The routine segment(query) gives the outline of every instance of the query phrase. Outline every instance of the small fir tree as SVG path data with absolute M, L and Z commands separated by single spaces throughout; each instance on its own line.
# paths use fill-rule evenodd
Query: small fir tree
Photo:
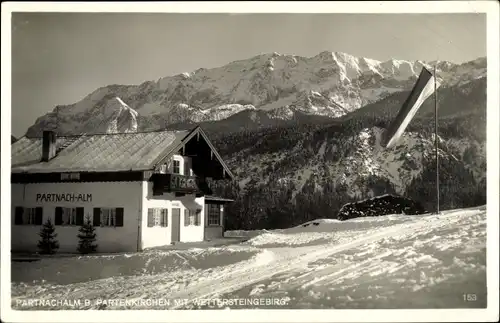
M 92 223 L 90 216 L 87 216 L 82 226 L 80 227 L 78 236 L 79 240 L 77 249 L 79 253 L 86 254 L 96 252 L 97 248 L 97 244 L 95 244 L 96 238 L 95 228 Z
M 42 227 L 39 235 L 41 239 L 37 245 L 40 251 L 40 254 L 54 254 L 59 248 L 59 244 L 56 239 L 57 235 L 55 232 L 55 227 L 49 218 Z

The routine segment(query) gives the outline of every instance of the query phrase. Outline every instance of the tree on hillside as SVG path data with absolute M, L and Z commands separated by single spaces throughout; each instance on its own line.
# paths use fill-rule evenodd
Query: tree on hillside
M 486 192 L 486 187 L 481 187 L 481 183 L 478 183 L 471 171 L 467 169 L 463 163 L 452 158 L 443 158 L 439 160 L 439 183 L 440 205 L 440 209 L 446 209 L 475 206 L 482 200 L 482 191 Z M 422 204 L 428 210 L 434 210 L 436 206 L 436 167 L 435 162 L 431 157 L 424 162 L 422 173 L 411 181 L 406 189 L 406 195 L 412 199 Z

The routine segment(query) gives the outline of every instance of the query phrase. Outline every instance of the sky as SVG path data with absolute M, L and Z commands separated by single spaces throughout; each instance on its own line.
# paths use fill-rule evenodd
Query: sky
M 276 52 L 311 57 L 323 51 L 334 51 L 379 60 L 395 59 L 432 61 L 437 59 L 460 63 L 486 56 L 486 15 L 470 13 L 458 14 L 233 14 L 184 13 L 12 13 L 12 134 L 19 138 L 36 119 L 59 105 L 76 103 L 97 88 L 112 84 L 139 84 L 145 81 L 195 70 L 201 67 L 208 68 L 221 66 L 235 60 L 245 59 L 259 54 Z

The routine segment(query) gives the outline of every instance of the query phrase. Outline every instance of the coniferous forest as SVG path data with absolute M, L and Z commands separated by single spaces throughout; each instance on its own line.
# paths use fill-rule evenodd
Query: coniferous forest
M 382 194 L 397 194 L 411 199 L 419 203 L 429 212 L 435 211 L 436 201 L 436 165 L 434 149 L 434 100 L 427 100 L 405 131 L 405 135 L 416 139 L 402 143 L 398 149 L 382 151 L 376 133 L 382 133 L 397 113 L 402 101 L 408 93 L 402 92 L 360 109 L 341 118 L 321 123 L 316 122 L 265 127 L 231 132 L 208 129 L 209 135 L 235 174 L 235 181 L 212 182 L 214 193 L 234 199 L 226 208 L 226 230 L 270 229 L 291 227 L 316 218 L 335 218 L 343 204 Z M 444 88 L 439 99 L 439 158 L 440 210 L 474 206 L 486 204 L 486 114 L 485 95 L 486 79 L 466 91 L 466 98 L 460 88 Z M 366 174 L 359 173 L 359 169 L 368 169 L 374 153 L 385 158 L 402 162 L 402 169 L 412 175 L 396 181 L 382 168 Z M 364 161 L 364 167 L 351 170 L 349 164 Z M 365 147 L 358 137 L 363 133 L 368 133 Z M 421 156 L 420 160 L 410 156 Z M 389 162 L 385 167 L 391 167 Z

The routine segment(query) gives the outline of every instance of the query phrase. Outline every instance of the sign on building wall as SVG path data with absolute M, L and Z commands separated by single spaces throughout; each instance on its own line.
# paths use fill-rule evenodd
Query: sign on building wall
M 36 195 L 36 202 L 92 202 L 92 194 L 88 194 L 62 193 L 39 193 L 37 194 Z

